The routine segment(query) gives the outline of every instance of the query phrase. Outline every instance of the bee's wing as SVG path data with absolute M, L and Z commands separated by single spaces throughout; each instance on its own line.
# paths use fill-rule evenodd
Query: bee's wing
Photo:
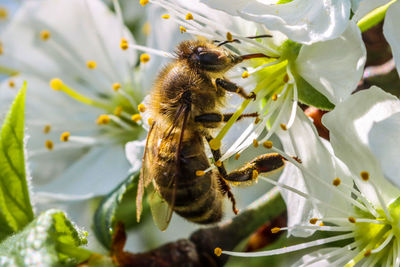
M 185 105 L 181 105 L 178 110 L 173 122 L 159 137 L 160 129 L 154 123 L 149 133 L 143 161 L 143 165 L 138 187 L 137 204 L 141 201 L 144 187 L 149 191 L 153 191 L 149 194 L 150 200 L 150 205 L 154 221 L 160 230 L 165 230 L 167 227 L 171 218 L 175 201 L 176 189 L 176 179 L 179 174 L 180 163 L 179 156 L 186 123 L 191 109 Z M 165 176 L 163 180 L 167 182 L 162 190 L 166 192 L 162 197 L 157 189 L 150 183 L 154 178 L 154 173 L 157 169 L 161 169 L 161 175 Z M 167 164 L 163 164 L 166 160 L 171 162 Z M 136 216 L 140 216 L 139 211 Z

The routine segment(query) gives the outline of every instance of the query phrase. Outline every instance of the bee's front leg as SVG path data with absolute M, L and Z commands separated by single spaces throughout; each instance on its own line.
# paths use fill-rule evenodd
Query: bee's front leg
M 195 122 L 205 123 L 222 122 L 227 122 L 233 115 L 233 113 L 219 114 L 221 113 L 204 113 L 206 114 L 202 114 L 195 117 Z M 259 114 L 256 112 L 252 113 L 249 113 L 240 115 L 237 120 L 239 120 L 243 118 L 258 118 Z
M 215 81 L 216 86 L 221 88 L 227 91 L 239 94 L 241 96 L 246 99 L 256 99 L 256 95 L 253 91 L 249 94 L 247 94 L 243 88 L 234 83 L 230 81 L 225 79 L 217 78 Z

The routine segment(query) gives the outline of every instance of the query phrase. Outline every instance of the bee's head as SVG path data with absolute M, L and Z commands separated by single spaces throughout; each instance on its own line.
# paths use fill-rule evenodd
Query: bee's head
M 228 70 L 236 64 L 242 61 L 242 59 L 230 53 L 222 47 L 217 46 L 208 42 L 195 40 L 196 41 L 184 41 L 178 45 L 176 53 L 179 59 L 187 60 L 188 64 L 194 67 L 205 71 L 214 72 L 224 72 Z

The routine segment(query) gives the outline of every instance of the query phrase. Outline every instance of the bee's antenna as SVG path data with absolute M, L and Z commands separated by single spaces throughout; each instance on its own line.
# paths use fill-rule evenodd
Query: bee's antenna
M 233 42 L 237 43 L 241 43 L 238 39 L 234 39 L 232 40 L 228 41 L 230 40 L 226 40 L 222 42 L 221 42 L 216 46 L 219 47 L 228 43 L 233 43 Z M 217 41 L 216 39 L 215 41 Z
M 270 38 L 274 36 L 268 34 L 264 34 L 264 35 L 251 36 L 245 37 L 251 39 L 266 38 Z
M 218 40 L 213 40 L 213 42 L 220 42 L 217 46 L 219 47 L 228 43 L 233 43 L 233 42 L 237 43 L 241 43 L 240 40 L 236 39 L 232 39 L 234 40 L 226 40 L 221 42 Z M 249 36 L 245 37 L 249 39 L 268 38 L 271 38 L 272 36 L 273 35 L 265 34 L 263 35 Z

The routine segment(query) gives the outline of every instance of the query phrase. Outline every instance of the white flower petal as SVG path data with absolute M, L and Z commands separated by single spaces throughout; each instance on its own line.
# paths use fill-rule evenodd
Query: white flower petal
M 328 259 L 327 260 L 324 256 L 335 251 L 339 249 L 340 248 L 335 247 L 333 248 L 323 248 L 313 252 L 305 254 L 299 261 L 295 262 L 292 266 L 297 266 L 318 267 L 329 267 L 333 266 L 332 262 L 340 257 L 344 258 L 342 254 L 336 255 L 336 257 Z M 345 260 L 342 261 L 345 262 Z
M 130 168 L 130 164 L 126 159 L 124 153 L 124 149 L 122 145 L 116 146 L 105 146 L 92 148 L 89 152 L 73 165 L 68 168 L 61 176 L 47 184 L 35 186 L 35 191 L 41 191 L 72 195 L 86 195 L 91 194 L 94 196 L 107 194 L 109 192 L 125 179 Z M 112 163 L 112 167 L 110 167 L 110 163 Z
M 140 169 L 142 162 L 143 154 L 147 139 L 145 139 L 141 141 L 134 141 L 126 143 L 125 148 L 125 153 L 126 157 L 132 166 L 130 170 L 130 172 L 134 172 Z
M 372 127 L 368 137 L 371 150 L 374 154 L 380 163 L 384 173 L 387 178 L 400 189 L 400 151 L 399 147 L 400 143 L 400 113 L 397 113 L 384 120 L 374 123 Z
M 368 146 L 368 135 L 374 123 L 385 119 L 395 113 L 400 112 L 400 103 L 398 99 L 392 95 L 385 92 L 379 88 L 374 86 L 367 90 L 361 91 L 351 96 L 343 102 L 337 105 L 335 109 L 323 117 L 323 123 L 330 131 L 330 139 L 336 155 L 346 164 L 353 174 L 357 185 L 364 195 L 375 205 L 380 206 L 374 190 L 370 183 L 360 180 L 360 172 L 364 171 L 368 171 L 370 175 L 370 180 L 379 188 L 385 202 L 388 203 L 399 196 L 400 191 L 384 178 L 380 164 L 374 156 Z
M 276 5 L 271 3 L 273 1 L 258 1 L 254 0 L 250 1 L 237 0 L 233 1 L 219 0 L 203 0 L 201 1 L 214 8 L 220 9 L 233 15 L 237 15 L 249 20 L 265 24 L 268 29 L 273 30 L 277 30 L 287 35 L 289 39 L 299 43 L 308 44 L 315 42 L 327 40 L 338 37 L 346 29 L 350 13 L 350 0 L 295 0 L 289 3 Z
M 292 156 L 298 156 L 302 161 L 301 165 L 315 176 L 327 182 L 332 188 L 328 189 L 326 184 L 321 183 L 307 173 L 304 173 L 298 169 L 294 169 L 289 162 L 280 179 L 280 181 L 314 197 L 326 203 L 335 203 L 335 207 L 345 211 L 349 208 L 348 201 L 338 194 L 333 188 L 332 182 L 336 177 L 340 177 L 342 183 L 350 185 L 349 173 L 347 170 L 335 156 L 331 154 L 319 137 L 309 118 L 299 109 L 297 115 L 298 116 L 291 128 L 287 131 L 280 130 L 278 133 L 283 145 L 285 152 Z M 312 210 L 311 202 L 296 194 L 282 189 L 282 195 L 286 201 L 288 213 L 288 226 L 305 223 L 312 217 L 318 217 L 319 214 Z M 320 206 L 318 212 L 325 217 L 335 217 L 339 215 L 337 211 L 330 209 L 325 206 Z M 302 236 L 313 233 L 311 231 L 297 230 L 292 234 L 299 235 L 303 232 Z M 342 187 L 338 187 L 345 195 L 350 196 L 350 192 L 346 190 Z
M 383 32 L 385 37 L 389 44 L 390 44 L 394 60 L 395 61 L 398 74 L 400 75 L 400 30 L 399 32 L 400 26 L 400 21 L 399 17 L 400 11 L 400 2 L 398 1 L 390 6 L 387 11 L 383 28 Z
M 327 97 L 333 104 L 337 104 L 347 98 L 356 87 L 363 73 L 364 66 L 366 59 L 366 50 L 362 40 L 360 30 L 354 22 L 350 22 L 348 27 L 342 36 L 333 40 L 325 41 L 302 47 L 296 61 L 297 70 L 301 76 L 315 88 Z

